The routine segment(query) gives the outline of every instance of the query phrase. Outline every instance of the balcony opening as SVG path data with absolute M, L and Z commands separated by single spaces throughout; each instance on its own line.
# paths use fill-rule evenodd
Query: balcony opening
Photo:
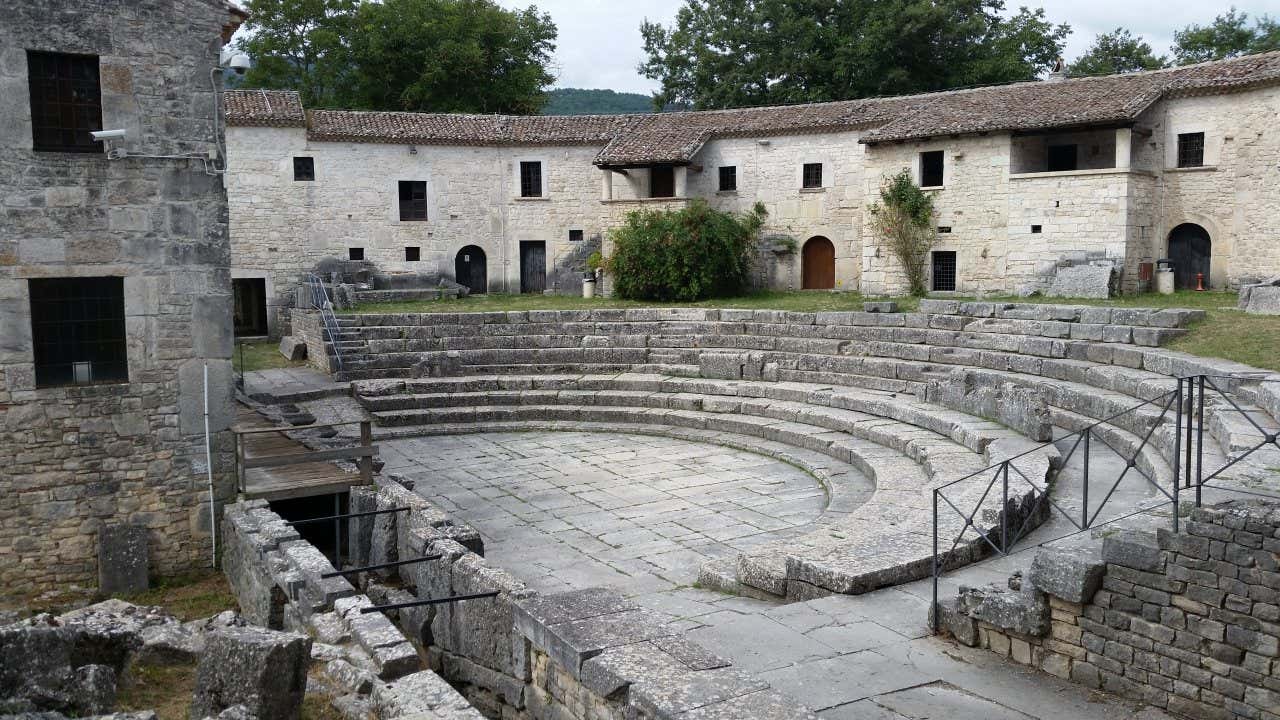
M 1014 174 L 1081 171 L 1117 168 L 1117 130 L 1113 128 L 1070 132 L 1016 135 L 1011 139 L 1010 172 Z

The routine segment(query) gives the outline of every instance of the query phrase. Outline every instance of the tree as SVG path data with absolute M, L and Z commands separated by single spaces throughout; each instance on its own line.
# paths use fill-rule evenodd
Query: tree
M 697 109 L 834 100 L 937 90 L 961 86 L 1032 79 L 1050 67 L 1059 55 L 1070 27 L 1048 23 L 1042 10 L 1021 9 L 1014 17 L 1003 17 L 1004 0 L 869 0 L 861 2 L 833 2 L 829 0 L 686 0 L 671 28 L 647 21 L 641 27 L 646 55 L 638 70 L 663 84 L 654 104 L 686 103 Z
M 537 114 L 545 103 L 545 89 L 554 79 L 548 69 L 558 32 L 549 15 L 541 14 L 532 6 L 523 10 L 505 10 L 491 0 L 385 0 L 379 3 L 368 2 L 360 5 L 351 42 L 353 75 L 349 90 L 341 96 L 347 107 L 418 111 Z
M 1192 25 L 1174 33 L 1173 55 L 1177 64 L 1183 65 L 1234 57 L 1241 55 L 1280 49 L 1280 21 L 1264 15 L 1256 19 L 1251 28 L 1248 23 L 1248 14 L 1238 13 L 1233 6 L 1228 12 L 1217 16 L 1209 26 Z
M 929 252 L 936 239 L 934 224 L 935 211 L 932 198 L 916 185 L 909 171 L 905 169 L 884 183 L 880 190 L 880 200 L 869 207 L 874 232 L 889 245 L 890 250 L 903 266 L 912 296 L 923 296 L 927 293 L 925 267 Z
M 547 115 L 608 114 L 648 113 L 653 111 L 651 96 L 635 93 L 617 92 L 607 89 L 558 88 L 548 92 L 548 101 L 542 112 Z
M 309 106 L 333 105 L 335 88 L 346 71 L 349 60 L 345 45 L 351 30 L 350 24 L 359 0 L 248 0 L 249 17 L 244 26 L 249 35 L 238 45 L 253 61 L 240 86 L 246 88 L 292 89 L 299 91 L 305 104 Z
M 1167 58 L 1155 56 L 1151 47 L 1141 36 L 1133 37 L 1128 29 L 1116 28 L 1113 32 L 1099 34 L 1086 52 L 1076 59 L 1067 69 L 1071 76 L 1086 76 L 1114 74 L 1156 69 L 1167 66 Z
M 243 87 L 298 89 L 306 106 L 393 110 L 533 114 L 545 103 L 545 89 L 554 79 L 548 69 L 557 32 L 551 18 L 532 7 L 522 10 L 504 10 L 492 0 L 384 0 L 375 3 L 358 0 L 249 0 L 248 37 L 240 47 L 253 58 L 254 67 L 247 73 Z

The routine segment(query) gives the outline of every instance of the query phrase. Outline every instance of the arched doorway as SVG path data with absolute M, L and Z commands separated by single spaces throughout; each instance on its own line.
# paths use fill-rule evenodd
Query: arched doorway
M 471 245 L 462 248 L 455 257 L 455 278 L 458 283 L 469 288 L 470 294 L 483 294 L 487 292 L 487 280 L 486 257 L 485 253 L 479 246 Z
M 831 289 L 835 287 L 835 248 L 830 240 L 822 236 L 816 236 L 811 238 L 804 244 L 802 252 L 802 289 Z
M 1168 237 L 1168 256 L 1174 266 L 1175 287 L 1185 289 L 1194 289 L 1197 285 L 1196 278 L 1198 273 L 1203 273 L 1206 288 L 1209 284 L 1211 257 L 1211 240 L 1208 232 L 1198 224 L 1186 223 L 1174 227 Z

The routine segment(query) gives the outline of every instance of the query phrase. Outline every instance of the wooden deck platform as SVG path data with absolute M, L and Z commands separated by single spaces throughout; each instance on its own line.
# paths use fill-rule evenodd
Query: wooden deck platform
M 340 493 L 348 491 L 352 486 L 372 484 L 372 457 L 378 450 L 371 442 L 372 434 L 368 421 L 283 428 L 274 426 L 251 409 L 240 407 L 235 426 L 238 488 L 241 499 L 257 499 L 274 500 Z M 338 426 L 347 424 L 361 424 L 361 444 L 353 447 L 314 451 L 286 435 L 287 431 Z M 331 461 L 344 458 L 356 460 L 360 465 L 360 472 L 347 472 Z

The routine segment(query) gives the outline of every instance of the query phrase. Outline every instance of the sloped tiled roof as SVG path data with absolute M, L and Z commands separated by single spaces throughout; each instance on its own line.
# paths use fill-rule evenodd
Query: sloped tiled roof
M 1280 51 L 1208 63 L 1154 71 L 1049 82 L 1038 81 L 899 97 L 724 110 L 609 116 L 519 116 L 314 110 L 305 115 L 297 93 L 278 91 L 228 91 L 226 107 L 228 125 L 307 126 L 309 138 L 320 141 L 381 142 L 474 145 L 547 145 L 580 144 L 603 146 L 594 162 L 608 166 L 688 162 L 710 138 L 865 129 L 859 142 L 874 143 L 983 132 L 1006 132 L 1133 122 L 1148 107 L 1165 95 L 1222 92 L 1280 82 Z
M 264 90 L 229 90 L 224 93 L 224 112 L 227 126 L 305 127 L 306 121 L 300 95 L 294 91 Z

